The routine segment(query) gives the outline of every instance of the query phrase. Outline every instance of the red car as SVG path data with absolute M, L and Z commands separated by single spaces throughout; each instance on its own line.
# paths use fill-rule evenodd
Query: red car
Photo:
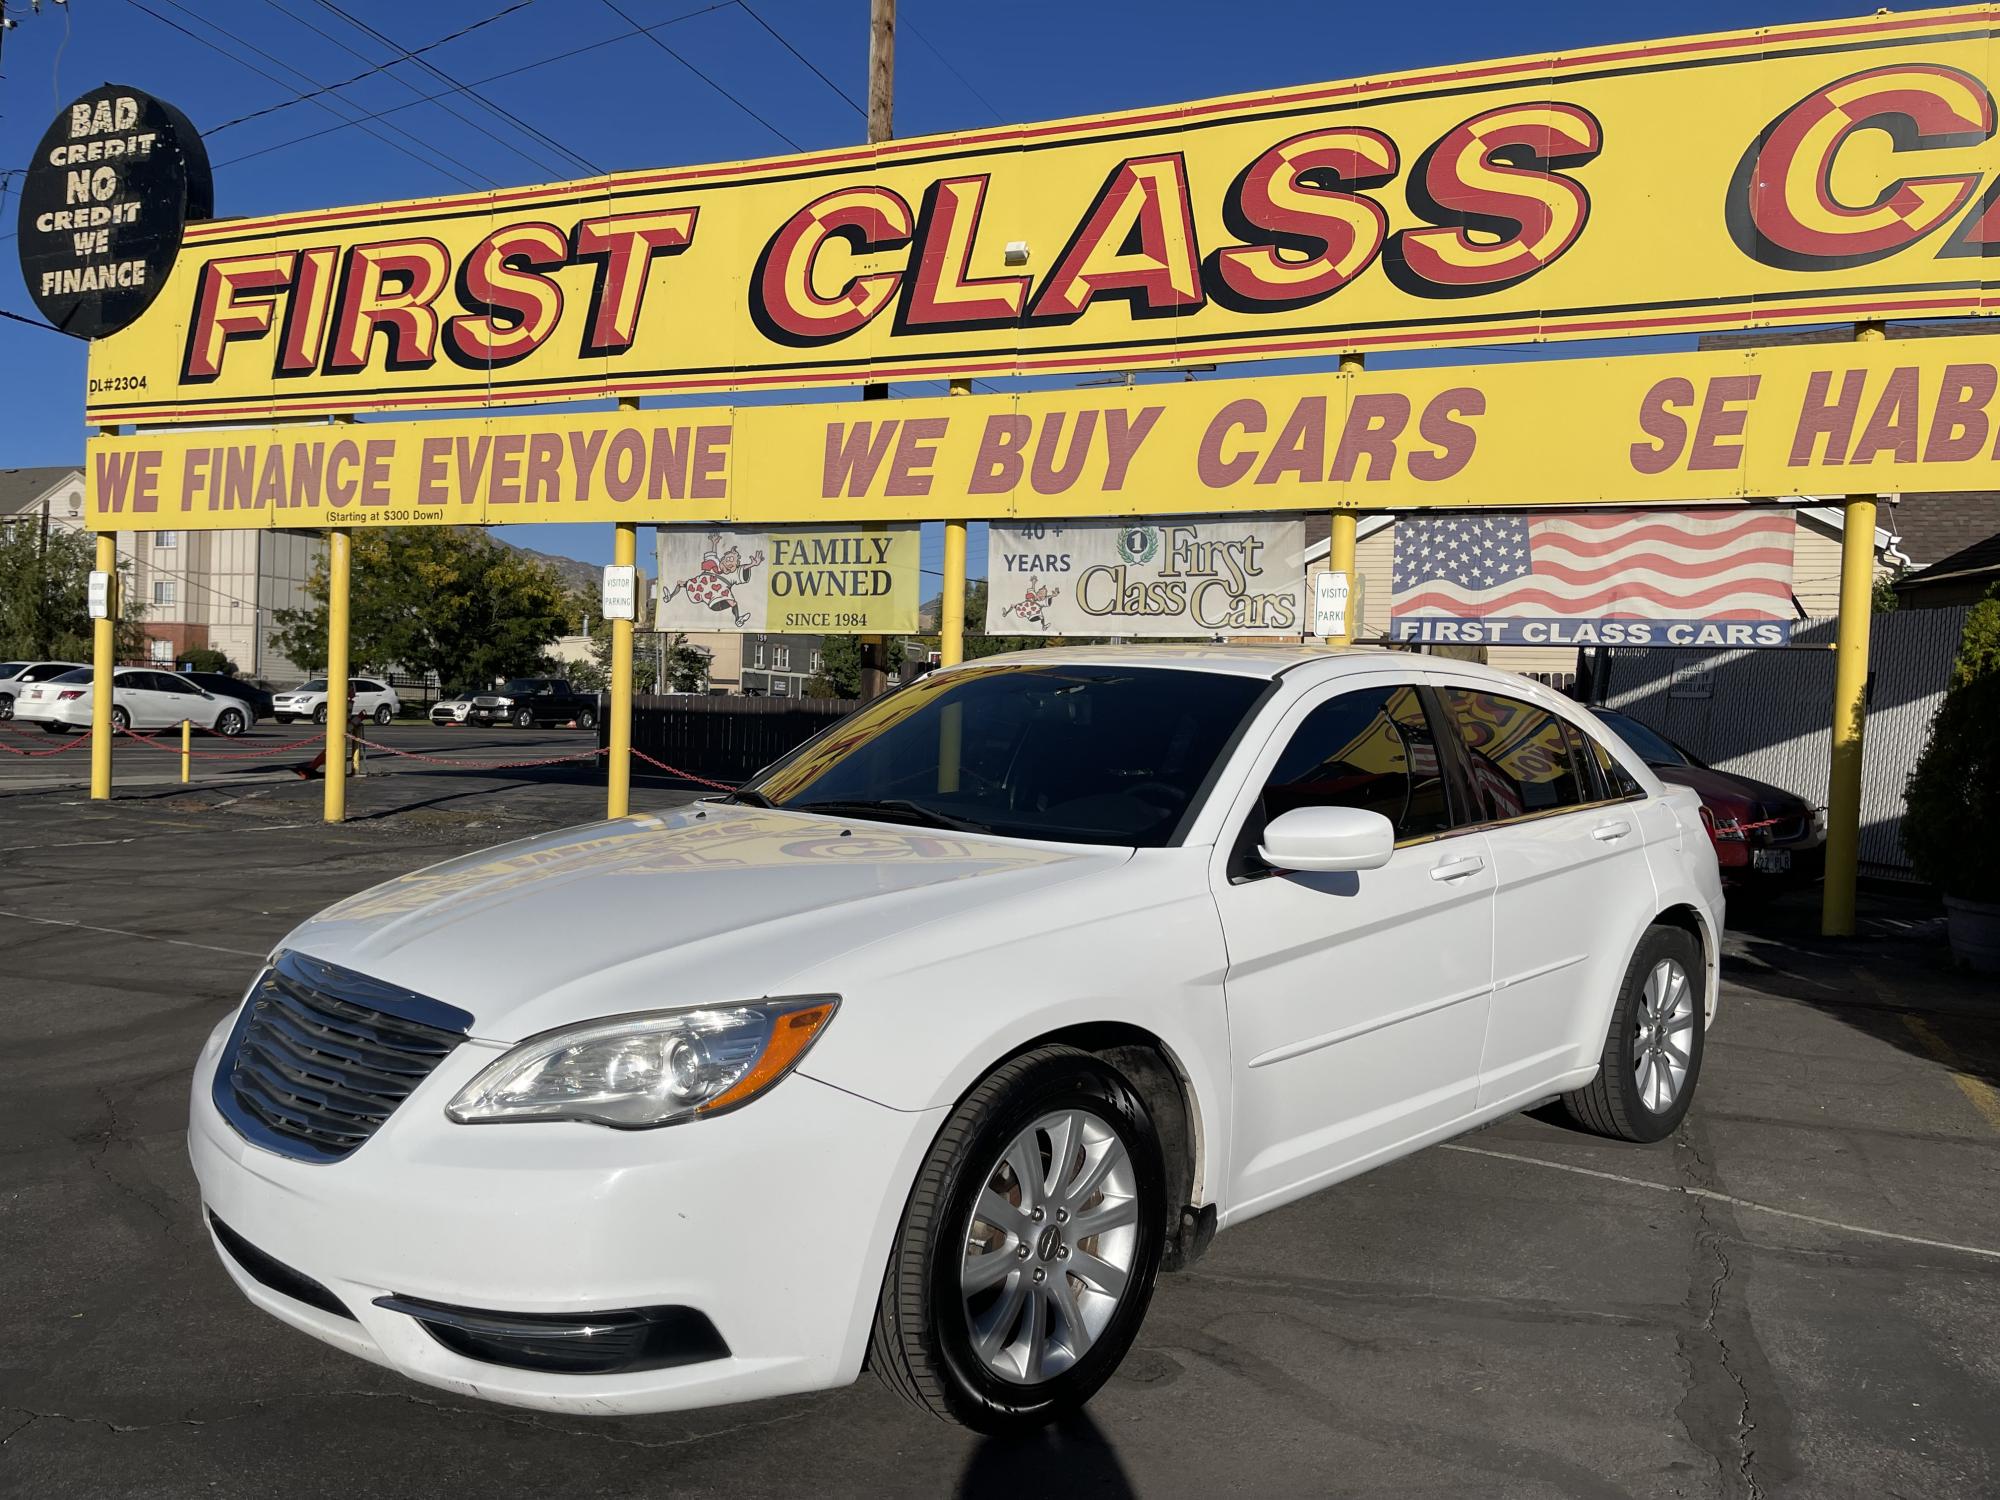
M 1690 787 L 1700 795 L 1702 816 L 1713 841 L 1724 882 L 1742 892 L 1789 883 L 1809 883 L 1823 877 L 1825 826 L 1822 809 L 1776 786 L 1710 767 L 1651 728 L 1619 712 L 1599 708 L 1592 711 L 1665 781 Z

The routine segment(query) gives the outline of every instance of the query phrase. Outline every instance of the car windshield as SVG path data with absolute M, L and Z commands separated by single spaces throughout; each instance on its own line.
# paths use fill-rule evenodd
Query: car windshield
M 305 682 L 291 691 L 298 693 L 307 694 L 316 693 L 325 693 L 328 689 L 328 681 L 321 679 L 316 679 Z
M 0 662 L 0 681 L 11 679 L 23 671 L 28 664 L 24 662 Z
M 977 666 L 923 679 L 855 712 L 756 778 L 737 797 L 754 804 L 1051 841 L 1150 847 L 1168 844 L 1198 801 L 1219 758 L 1268 684 L 1259 678 L 1186 670 L 1074 664 L 1017 664 Z
M 1647 764 L 1655 766 L 1677 766 L 1694 764 L 1691 757 L 1647 726 L 1621 713 L 1597 710 L 1598 718 L 1622 739 Z
M 536 680 L 524 679 L 516 679 L 508 682 L 499 690 L 503 695 L 514 696 L 531 695 L 537 690 L 538 684 Z
M 85 667 L 72 669 L 54 677 L 48 680 L 54 683 L 87 683 L 91 681 L 93 676 L 93 669 Z

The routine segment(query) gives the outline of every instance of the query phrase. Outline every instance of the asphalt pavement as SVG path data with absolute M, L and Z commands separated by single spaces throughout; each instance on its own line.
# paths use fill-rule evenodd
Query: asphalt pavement
M 1821 944 L 1804 901 L 1781 902 L 1732 937 L 1700 1095 L 1682 1131 L 1656 1148 L 1607 1144 L 1545 1117 L 1517 1117 L 1226 1232 L 1190 1272 L 1164 1279 L 1134 1353 L 1078 1426 L 1023 1443 L 989 1442 L 911 1412 L 872 1379 L 823 1395 L 671 1416 L 589 1421 L 480 1405 L 414 1385 L 291 1331 L 245 1304 L 216 1263 L 202 1228 L 182 1135 L 189 1070 L 202 1038 L 282 933 L 325 903 L 423 862 L 602 813 L 598 772 L 454 770 L 411 762 L 353 787 L 354 821 L 333 829 L 318 822 L 319 788 L 283 771 L 226 770 L 191 788 L 150 779 L 144 747 L 119 749 L 120 797 L 92 805 L 61 765 L 0 757 L 0 1495 L 38 1497 L 391 1497 L 871 1495 L 1983 1496 L 2000 1486 L 2000 996 L 1947 970 L 1938 919 L 1918 903 L 1871 895 L 1861 941 Z M 587 746 L 586 735 L 394 727 L 385 743 L 466 759 L 533 759 Z M 664 806 L 690 793 L 641 784 L 635 803 Z M 285 743 L 272 728 L 237 746 Z

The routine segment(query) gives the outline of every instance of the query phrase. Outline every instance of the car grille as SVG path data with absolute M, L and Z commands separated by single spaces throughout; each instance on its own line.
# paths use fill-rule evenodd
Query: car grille
M 213 1094 L 217 1107 L 247 1140 L 284 1156 L 321 1163 L 340 1160 L 365 1143 L 404 1100 L 466 1036 L 472 1019 L 467 1012 L 305 955 L 286 952 L 258 979 L 245 1001 L 215 1077 Z

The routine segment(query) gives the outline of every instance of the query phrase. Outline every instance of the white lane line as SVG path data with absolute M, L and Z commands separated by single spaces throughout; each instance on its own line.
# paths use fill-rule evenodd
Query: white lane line
M 87 931 L 193 948 L 259 959 L 265 958 L 266 953 L 169 938 L 127 930 L 0 910 L 0 916 L 37 924 Z
M 1655 1182 L 1514 1153 L 1491 1150 L 1446 1142 L 1442 1150 L 1487 1157 L 1599 1179 L 1656 1192 L 1687 1195 L 1751 1211 L 1777 1216 L 1835 1231 L 1889 1240 L 1926 1248 L 1957 1252 L 2000 1261 L 2000 1250 L 1942 1241 L 1837 1221 L 1778 1208 L 1704 1188 Z
M 71 841 L 49 844 L 0 846 L 0 853 L 33 851 L 77 847 L 130 844 L 144 838 L 170 837 L 179 838 L 207 835 L 277 831 L 317 826 L 312 824 L 285 824 L 281 825 L 252 825 L 241 828 L 173 829 L 162 829 L 152 833 L 119 838 Z

